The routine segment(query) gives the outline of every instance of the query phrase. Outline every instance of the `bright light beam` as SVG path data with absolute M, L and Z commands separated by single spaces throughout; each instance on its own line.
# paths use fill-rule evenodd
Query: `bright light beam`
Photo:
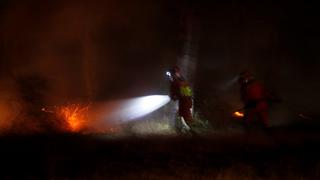
M 225 82 L 225 83 L 220 86 L 221 91 L 222 90 L 226 90 L 230 88 L 237 82 L 238 78 L 238 76 L 234 76 L 233 78 Z
M 165 95 L 153 95 L 149 96 L 141 97 L 131 99 L 126 102 L 123 106 L 118 113 L 119 116 L 122 121 L 128 121 L 136 119 L 144 116 L 151 113 L 156 110 L 160 108 L 169 102 L 170 100 L 169 96 Z
M 96 105 L 91 113 L 92 119 L 95 119 L 101 122 L 101 120 L 105 122 L 119 123 L 123 123 L 131 121 L 142 117 L 153 112 L 167 104 L 170 100 L 169 96 L 165 95 L 149 95 L 151 96 L 146 96 L 115 101 L 99 104 Z

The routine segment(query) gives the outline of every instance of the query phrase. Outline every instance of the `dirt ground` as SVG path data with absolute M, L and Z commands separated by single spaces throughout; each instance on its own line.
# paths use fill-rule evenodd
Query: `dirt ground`
M 266 132 L 256 131 L 244 133 L 216 134 L 197 136 L 149 136 L 119 137 L 102 134 L 88 135 L 61 134 L 55 135 L 1 136 L 0 160 L 1 164 L 0 179 L 129 179 L 320 179 L 320 134 L 316 131 L 281 130 L 271 130 Z

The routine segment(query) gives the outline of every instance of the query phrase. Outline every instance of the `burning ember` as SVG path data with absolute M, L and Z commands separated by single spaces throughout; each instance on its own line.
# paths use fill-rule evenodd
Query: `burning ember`
M 88 114 L 89 106 L 79 105 L 81 104 L 68 104 L 70 105 L 59 106 L 55 106 L 53 109 L 43 108 L 41 110 L 48 113 L 52 113 L 60 119 L 62 120 L 65 127 L 68 131 L 75 132 L 79 132 L 85 128 L 88 122 Z
M 76 104 L 72 104 L 70 105 L 64 106 L 57 108 L 56 114 L 57 112 L 58 117 L 62 118 L 67 123 L 67 127 L 70 131 L 74 132 L 78 132 L 83 129 L 86 124 L 86 123 L 88 120 L 88 112 L 89 106 L 83 106 Z
M 233 116 L 239 118 L 243 118 L 244 117 L 244 113 L 237 111 L 233 113 Z

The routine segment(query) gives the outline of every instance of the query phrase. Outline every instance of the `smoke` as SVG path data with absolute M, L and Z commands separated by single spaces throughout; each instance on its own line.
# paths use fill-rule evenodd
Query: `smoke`
M 133 98 L 114 101 L 109 102 L 101 103 L 94 105 L 91 112 L 92 116 L 92 119 L 104 120 L 118 124 L 129 122 L 138 119 L 151 113 L 162 107 L 168 103 L 171 99 L 166 95 L 150 95 L 152 96 L 137 97 Z
M 181 2 L 151 1 L 142 0 L 134 1 L 98 1 L 45 1 L 33 0 L 26 2 L 17 0 L 1 2 L 0 21 L 0 50 L 1 54 L 0 65 L 1 87 L 0 97 L 1 111 L 1 127 L 8 129 L 43 131 L 54 131 L 58 125 L 41 113 L 41 106 L 52 106 L 73 103 L 87 104 L 91 102 L 103 102 L 112 99 L 121 99 L 144 96 L 152 94 L 164 94 L 167 89 L 167 84 L 163 75 L 165 69 L 176 61 L 183 43 L 179 41 L 181 27 L 179 22 Z M 317 72 L 320 63 L 314 60 L 319 58 L 316 47 L 318 30 L 315 25 L 317 21 L 311 16 L 313 11 L 301 6 L 298 14 L 292 9 L 273 8 L 274 6 L 223 4 L 200 3 L 195 3 L 194 11 L 196 24 L 201 26 L 197 35 L 195 82 L 194 86 L 196 106 L 203 111 L 207 119 L 224 119 L 241 106 L 238 86 L 233 86 L 232 79 L 243 69 L 249 69 L 259 79 L 285 99 L 290 108 L 314 113 L 318 113 L 319 86 Z M 302 24 L 298 29 L 296 23 Z
M 0 93 L 0 134 L 8 132 L 10 130 L 16 119 L 19 115 L 23 108 L 20 102 L 22 101 L 18 98 L 18 92 L 17 94 L 15 87 L 14 89 L 14 84 L 12 84 L 12 82 L 5 80 L 1 80 L 0 83 L 0 88 L 1 86 Z
M 48 81 L 42 77 L 35 75 L 23 75 L 25 76 L 16 77 L 13 79 L 8 78 L 0 82 L 0 87 L 2 88 L 0 91 L 0 108 L 1 112 L 0 123 L 0 134 L 13 133 L 41 133 L 43 132 L 50 133 L 58 131 L 60 128 L 59 120 L 54 118 L 50 118 L 47 114 L 41 111 L 41 108 L 46 105 L 46 95 L 49 91 Z
M 38 132 L 59 130 L 59 123 L 47 114 L 41 111 L 42 107 L 50 107 L 76 103 L 85 104 L 98 101 L 106 101 L 116 98 L 123 98 L 162 93 L 165 87 L 159 84 L 165 84 L 165 78 L 161 77 L 165 68 L 176 60 L 177 48 L 178 43 L 176 41 L 177 33 L 176 26 L 177 16 L 172 9 L 176 8 L 176 4 L 168 5 L 161 1 L 150 2 L 142 0 L 138 2 L 125 1 L 121 2 L 117 1 L 53 1 L 48 2 L 33 0 L 26 2 L 17 0 L 1 3 L 0 24 L 1 22 L 0 35 L 1 41 L 0 46 L 1 58 L 0 62 L 1 90 L 0 94 L 1 110 L 1 130 Z M 172 26 L 172 31 L 166 28 Z

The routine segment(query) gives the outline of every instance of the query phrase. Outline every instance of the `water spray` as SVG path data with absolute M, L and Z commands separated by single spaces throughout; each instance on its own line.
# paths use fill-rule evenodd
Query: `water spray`
M 150 96 L 145 96 L 133 98 L 114 101 L 103 103 L 98 104 L 94 105 L 90 112 L 92 119 L 95 119 L 99 121 L 116 123 L 116 124 L 129 122 L 138 119 L 151 113 L 162 107 L 167 104 L 170 100 L 169 96 L 165 95 L 148 95 Z

